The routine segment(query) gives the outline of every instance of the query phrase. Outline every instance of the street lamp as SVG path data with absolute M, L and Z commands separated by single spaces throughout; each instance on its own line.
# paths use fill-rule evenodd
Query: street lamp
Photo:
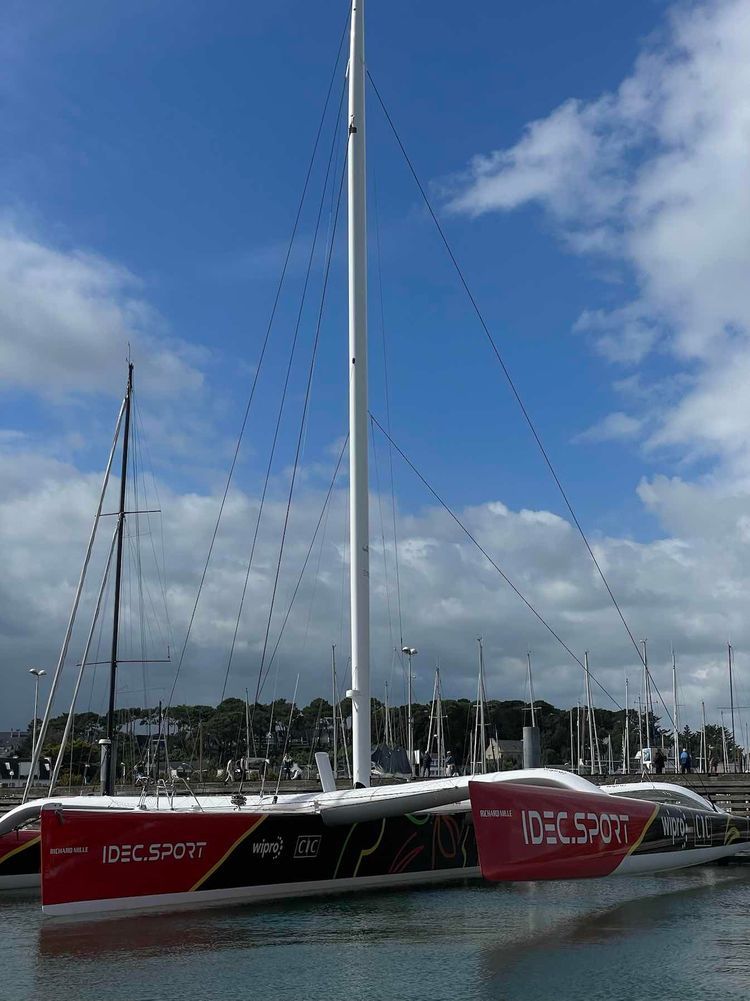
M 408 705 L 407 728 L 408 746 L 407 750 L 409 761 L 411 774 L 414 775 L 414 739 L 412 709 L 412 657 L 418 654 L 418 649 L 404 645 L 401 652 L 407 655 L 409 660 L 408 681 Z
M 32 764 L 34 760 L 36 745 L 37 724 L 38 706 L 38 696 L 39 682 L 41 677 L 46 676 L 46 670 L 31 668 L 28 672 L 34 676 L 35 681 L 34 698 L 33 726 L 32 737 Z

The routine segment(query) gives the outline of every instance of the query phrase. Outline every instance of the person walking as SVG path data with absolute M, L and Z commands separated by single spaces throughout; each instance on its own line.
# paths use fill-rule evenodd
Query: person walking
M 664 770 L 665 764 L 665 758 L 663 753 L 661 749 L 658 749 L 654 758 L 654 764 L 655 770 L 657 774 L 662 774 Z
M 690 774 L 692 765 L 691 757 L 687 749 L 683 748 L 680 754 L 680 766 L 682 774 Z
M 426 749 L 422 756 L 422 773 L 425 778 L 429 778 L 431 773 L 431 769 L 432 759 L 428 749 Z

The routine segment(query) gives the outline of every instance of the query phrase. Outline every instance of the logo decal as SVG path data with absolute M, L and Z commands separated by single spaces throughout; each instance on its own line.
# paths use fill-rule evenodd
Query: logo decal
M 284 843 L 283 837 L 279 836 L 272 840 L 262 839 L 253 843 L 251 852 L 255 855 L 259 855 L 263 858 L 269 856 L 275 862 L 281 855 Z
M 630 815 L 610 813 L 578 812 L 571 815 L 566 811 L 547 810 L 542 812 L 534 810 L 522 810 L 521 814 L 524 843 L 528 845 L 545 845 L 593 844 L 597 838 L 605 845 L 613 843 L 620 846 L 628 844 L 628 825 L 630 821 Z
M 319 851 L 322 838 L 321 835 L 302 835 L 297 838 L 294 854 L 294 859 L 303 859 L 314 858 L 318 856 Z
M 106 845 L 102 847 L 102 860 L 103 864 L 151 862 L 162 861 L 170 858 L 179 861 L 183 859 L 199 859 L 203 857 L 203 851 L 207 844 L 207 841 L 186 841 L 184 842 L 170 842 L 146 844 L 142 843 L 134 844 Z

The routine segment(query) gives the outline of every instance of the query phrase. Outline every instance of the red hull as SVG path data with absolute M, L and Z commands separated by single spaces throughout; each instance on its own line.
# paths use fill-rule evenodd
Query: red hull
M 45 906 L 63 904 L 72 901 L 93 901 L 105 898 L 130 898 L 166 894 L 188 893 L 196 890 L 222 862 L 263 820 L 262 816 L 244 813 L 129 813 L 59 810 L 47 807 L 42 814 L 42 898 Z
M 637 848 L 658 812 L 658 806 L 641 801 L 534 786 L 472 782 L 469 787 L 482 875 L 492 881 L 554 879 L 606 876 L 614 872 L 628 855 Z
M 202 811 L 88 810 L 51 805 L 42 810 L 42 907 L 50 915 L 205 906 L 231 901 L 245 902 L 378 887 L 395 887 L 478 875 L 474 828 L 469 810 L 398 816 L 327 826 L 318 814 L 303 812 Z

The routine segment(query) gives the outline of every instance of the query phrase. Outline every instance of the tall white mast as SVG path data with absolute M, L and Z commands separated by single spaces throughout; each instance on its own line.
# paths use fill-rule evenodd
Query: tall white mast
M 370 724 L 369 635 L 369 520 L 368 503 L 367 294 L 365 100 L 364 29 L 364 0 L 352 0 L 349 68 L 348 143 L 348 275 L 349 297 L 350 543 L 351 640 L 352 688 L 349 694 L 352 700 L 353 761 L 353 779 L 355 786 L 369 786 L 371 769 Z

